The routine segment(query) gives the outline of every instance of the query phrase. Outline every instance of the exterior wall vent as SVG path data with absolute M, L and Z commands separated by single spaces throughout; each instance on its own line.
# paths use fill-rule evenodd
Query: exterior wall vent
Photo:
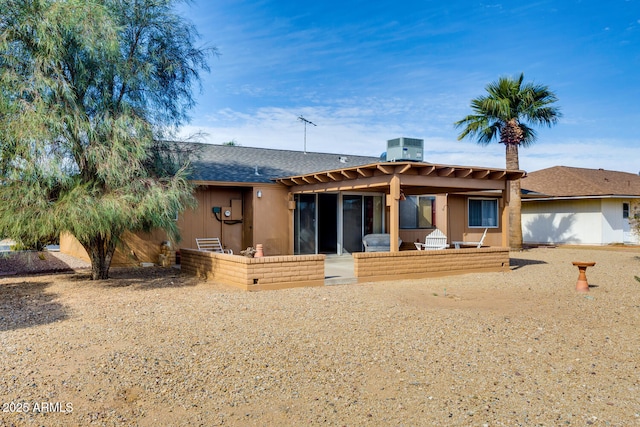
M 387 141 L 387 148 L 386 157 L 387 161 L 423 161 L 424 140 L 422 139 L 401 137 L 393 139 Z

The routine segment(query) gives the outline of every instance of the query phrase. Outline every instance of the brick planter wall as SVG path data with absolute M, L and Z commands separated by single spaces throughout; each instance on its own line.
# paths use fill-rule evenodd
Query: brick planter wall
M 353 253 L 355 275 L 359 282 L 366 281 L 420 278 L 476 272 L 499 271 L 509 271 L 509 249 L 501 247 L 489 247 L 485 248 L 470 248 L 427 251 L 373 252 Z
M 249 258 L 242 256 L 216 253 L 182 248 L 181 253 L 181 270 L 187 273 L 210 280 L 235 286 L 247 290 L 281 289 L 285 288 L 307 286 L 324 286 L 324 269 L 325 255 L 273 256 L 254 258 Z

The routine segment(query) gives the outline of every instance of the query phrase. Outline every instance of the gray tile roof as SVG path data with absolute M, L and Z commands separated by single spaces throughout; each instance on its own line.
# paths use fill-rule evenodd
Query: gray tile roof
M 561 197 L 594 196 L 604 196 L 623 195 L 640 196 L 640 176 L 630 173 L 600 169 L 591 169 L 560 166 L 553 167 L 528 173 L 526 177 L 521 180 L 523 195 L 530 197 L 542 196 Z
M 272 182 L 272 179 L 338 169 L 347 167 L 374 163 L 380 160 L 376 157 L 347 155 L 340 154 L 307 152 L 237 146 L 231 146 L 197 143 L 188 143 L 196 148 L 196 158 L 192 161 L 193 169 L 192 180 L 247 183 Z

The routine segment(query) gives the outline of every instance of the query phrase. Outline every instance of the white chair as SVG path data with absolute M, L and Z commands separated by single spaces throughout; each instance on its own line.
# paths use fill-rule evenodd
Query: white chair
M 439 229 L 435 229 L 429 234 L 425 238 L 425 243 L 421 243 L 417 242 L 414 243 L 418 250 L 440 250 L 448 248 L 447 239 L 446 235 Z
M 456 249 L 460 249 L 460 246 L 467 246 L 480 248 L 482 245 L 487 233 L 488 228 L 485 228 L 484 232 L 479 242 L 468 242 L 460 241 L 452 242 L 455 248 Z
M 230 249 L 224 249 L 221 243 L 219 238 L 216 237 L 212 238 L 195 238 L 198 250 L 205 251 L 209 251 L 213 252 L 222 253 L 233 254 L 233 251 Z

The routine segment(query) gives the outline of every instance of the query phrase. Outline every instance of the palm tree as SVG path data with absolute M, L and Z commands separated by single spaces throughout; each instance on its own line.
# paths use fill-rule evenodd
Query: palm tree
M 468 137 L 474 139 L 481 145 L 487 145 L 495 139 L 506 146 L 506 169 L 519 170 L 518 146 L 527 147 L 537 139 L 536 131 L 528 125 L 545 125 L 549 127 L 557 123 L 561 115 L 559 108 L 553 105 L 558 100 L 555 94 L 546 86 L 529 83 L 523 84 L 524 75 L 522 72 L 518 78 L 502 77 L 486 86 L 487 94 L 471 100 L 471 107 L 474 113 L 455 123 L 456 128 L 465 127 L 458 137 L 458 141 Z M 510 182 L 509 217 L 509 243 L 512 249 L 522 249 L 521 207 L 520 180 Z

